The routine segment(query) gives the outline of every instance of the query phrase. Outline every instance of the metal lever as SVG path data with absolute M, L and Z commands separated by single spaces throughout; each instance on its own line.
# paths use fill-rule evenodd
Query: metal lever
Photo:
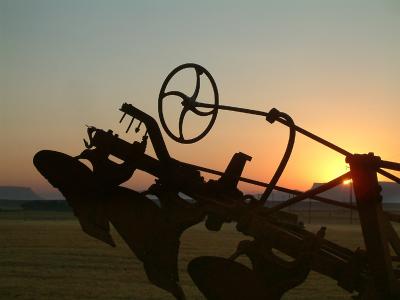
M 140 131 L 140 127 L 142 123 L 142 122 L 141 120 L 139 124 L 135 129 L 135 131 L 136 133 Z
M 133 117 L 131 120 L 131 121 L 126 131 L 126 133 L 129 131 L 132 125 L 135 118 Z
M 124 113 L 119 122 L 119 123 L 123 123 L 122 122 L 126 115 L 126 113 Z

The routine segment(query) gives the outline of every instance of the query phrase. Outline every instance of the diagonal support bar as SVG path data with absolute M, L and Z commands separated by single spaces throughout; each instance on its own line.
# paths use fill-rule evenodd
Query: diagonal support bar
M 270 214 L 277 211 L 287 207 L 311 197 L 317 195 L 330 189 L 340 184 L 345 180 L 349 179 L 350 177 L 350 172 L 348 172 L 338 177 L 323 185 L 313 189 L 307 191 L 280 204 L 276 205 L 268 210 L 267 214 Z

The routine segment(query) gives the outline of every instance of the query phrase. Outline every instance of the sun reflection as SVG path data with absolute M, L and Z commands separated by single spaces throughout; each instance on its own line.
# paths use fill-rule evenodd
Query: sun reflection
M 348 185 L 353 181 L 350 179 L 346 179 L 348 180 L 344 180 L 343 183 L 344 185 Z

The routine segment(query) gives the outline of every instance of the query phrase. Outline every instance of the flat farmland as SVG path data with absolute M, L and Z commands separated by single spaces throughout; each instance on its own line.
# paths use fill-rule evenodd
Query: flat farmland
M 128 248 L 113 229 L 112 234 L 118 246 L 113 248 L 84 234 L 81 230 L 77 221 L 68 213 L 31 213 L 23 216 L 16 214 L 1 212 L 0 220 L 0 299 L 151 299 L 175 299 L 166 292 L 150 284 L 146 277 L 141 263 Z M 203 255 L 229 256 L 234 250 L 238 242 L 247 238 L 236 231 L 233 225 L 228 224 L 218 233 L 206 231 L 203 225 L 198 225 L 186 231 L 182 237 L 179 263 L 181 283 L 188 299 L 204 299 L 186 272 L 187 265 L 193 258 Z M 285 295 L 283 299 L 350 299 L 350 294 L 338 287 L 335 281 L 316 273 L 312 272 L 305 283 Z M 327 224 L 327 238 L 351 249 L 355 249 L 359 246 L 363 247 L 361 231 L 358 225 L 336 224 Z M 310 224 L 305 227 L 315 233 L 318 229 L 320 224 Z M 244 258 L 240 260 L 247 264 Z

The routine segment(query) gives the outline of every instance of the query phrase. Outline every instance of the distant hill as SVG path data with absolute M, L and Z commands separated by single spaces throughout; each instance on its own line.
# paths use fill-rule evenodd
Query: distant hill
M 384 210 L 391 211 L 400 211 L 400 184 L 389 182 L 379 182 L 380 186 L 382 187 L 383 205 Z M 318 195 L 320 196 L 342 202 L 350 202 L 350 190 L 351 185 L 346 185 L 342 184 L 332 189 Z M 287 210 L 309 210 L 307 209 L 316 210 L 341 210 L 342 208 L 318 202 L 313 200 L 311 205 L 308 200 L 304 200 L 289 207 Z M 266 206 L 274 206 L 285 201 L 294 196 L 290 194 L 277 191 L 273 191 Z M 314 183 L 311 188 L 315 188 L 322 185 L 324 183 Z M 355 205 L 356 200 L 353 192 L 352 200 Z M 260 194 L 255 197 L 260 198 Z
M 43 200 L 41 201 L 27 201 L 21 204 L 21 208 L 24 210 L 45 211 L 71 211 L 71 209 L 66 200 Z
M 383 198 L 383 203 L 400 203 L 400 185 L 396 183 L 392 182 L 378 182 L 382 188 L 381 194 Z M 347 185 L 341 184 L 329 190 L 317 195 L 324 197 L 334 200 L 345 202 L 349 202 L 350 198 L 350 191 L 351 185 Z M 270 200 L 275 201 L 283 201 L 287 200 L 293 196 L 293 195 L 277 191 L 275 191 L 270 195 Z M 325 183 L 314 183 L 311 188 L 312 189 L 317 188 Z M 355 201 L 354 191 L 353 193 L 353 201 Z
M 400 203 L 400 185 L 396 183 L 392 182 L 378 182 L 382 188 L 381 194 L 383 198 L 383 203 Z M 325 197 L 335 200 L 346 202 L 349 202 L 350 194 L 350 190 L 349 192 L 350 185 L 344 185 L 342 184 L 332 189 L 318 195 Z M 324 183 L 314 183 L 312 188 L 316 188 Z M 353 192 L 353 201 L 355 200 Z
M 42 198 L 32 191 L 32 189 L 28 187 L 12 186 L 0 186 L 0 200 L 42 200 Z

